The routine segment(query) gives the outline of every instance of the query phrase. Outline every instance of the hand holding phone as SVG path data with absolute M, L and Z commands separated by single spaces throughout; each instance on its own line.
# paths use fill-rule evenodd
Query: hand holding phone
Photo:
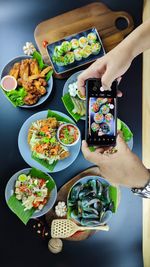
M 89 145 L 104 146 L 115 146 L 116 144 L 117 128 L 117 81 L 114 81 L 111 88 L 107 91 L 102 88 L 101 81 L 100 79 L 94 79 L 88 79 L 86 82 L 86 117 L 85 134 L 85 138 L 87 142 Z

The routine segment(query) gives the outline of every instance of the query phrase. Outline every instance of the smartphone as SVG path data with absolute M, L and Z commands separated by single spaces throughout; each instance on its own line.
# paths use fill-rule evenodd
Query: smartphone
M 117 81 L 114 81 L 110 89 L 110 90 L 105 91 L 102 87 L 101 81 L 102 80 L 93 78 L 94 79 L 88 79 L 86 82 L 86 114 L 85 137 L 86 142 L 87 140 L 88 145 L 103 146 L 115 146 L 116 144 L 117 128 L 117 85 L 118 85 Z

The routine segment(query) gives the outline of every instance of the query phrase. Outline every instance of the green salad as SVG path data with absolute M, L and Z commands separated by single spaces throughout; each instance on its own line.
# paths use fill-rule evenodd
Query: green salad
M 22 222 L 26 225 L 29 220 L 36 211 L 36 210 L 40 210 L 44 207 L 48 200 L 51 192 L 55 186 L 55 183 L 52 178 L 48 175 L 37 169 L 33 168 L 27 174 L 23 172 L 18 176 L 14 184 L 14 186 L 13 191 L 14 191 L 13 195 L 9 198 L 8 203 L 7 203 L 10 209 L 19 217 Z

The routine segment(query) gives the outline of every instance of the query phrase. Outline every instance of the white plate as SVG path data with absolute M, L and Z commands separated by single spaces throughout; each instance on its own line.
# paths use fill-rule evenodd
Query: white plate
M 78 155 L 80 151 L 81 143 L 81 138 L 80 138 L 78 143 L 75 145 L 71 147 L 68 147 L 69 153 L 70 151 L 70 156 L 67 158 L 63 160 L 58 161 L 53 171 L 51 171 L 36 161 L 31 157 L 31 151 L 28 144 L 27 139 L 28 135 L 28 131 L 31 126 L 32 123 L 38 120 L 43 119 L 47 117 L 48 110 L 44 111 L 42 111 L 35 114 L 30 117 L 25 121 L 20 130 L 18 138 L 18 144 L 19 150 L 24 160 L 31 166 L 41 170 L 41 171 L 46 172 L 57 172 L 63 170 L 69 166 L 74 162 Z M 64 118 L 69 119 L 73 124 L 74 122 L 70 117 L 63 113 L 56 111 L 53 110 L 53 112 L 54 112 L 64 117 Z

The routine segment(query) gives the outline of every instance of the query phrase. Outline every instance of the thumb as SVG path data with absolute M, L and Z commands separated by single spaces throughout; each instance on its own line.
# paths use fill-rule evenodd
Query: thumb
M 128 146 L 124 140 L 121 134 L 122 133 L 118 133 L 117 139 L 116 142 L 117 140 L 116 144 L 117 142 L 116 147 L 119 152 L 123 152 L 124 150 L 128 149 Z

